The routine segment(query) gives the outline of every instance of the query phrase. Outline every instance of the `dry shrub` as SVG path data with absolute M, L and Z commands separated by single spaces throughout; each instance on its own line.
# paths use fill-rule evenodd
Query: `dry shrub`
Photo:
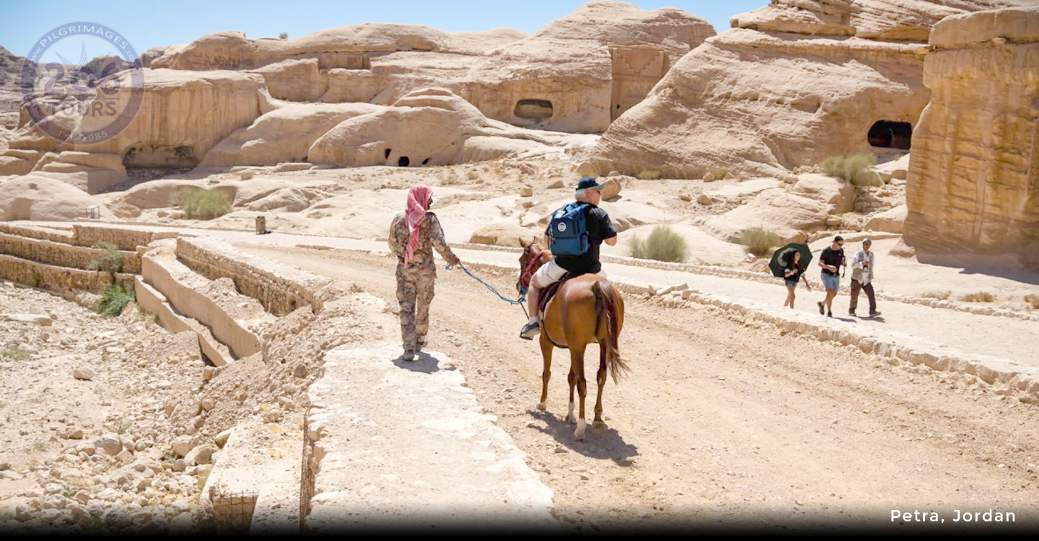
M 1029 294 L 1024 297 L 1024 301 L 1030 304 L 1033 309 L 1039 310 L 1039 294 Z
M 183 187 L 174 192 L 172 204 L 181 209 L 185 218 L 192 219 L 209 220 L 231 212 L 232 208 L 232 202 L 229 196 L 223 192 L 214 190 L 208 190 L 192 187 Z
M 644 180 L 657 180 L 660 176 L 660 170 L 646 170 L 642 171 L 638 174 L 638 178 Z
M 759 257 L 769 254 L 772 249 L 779 246 L 782 239 L 776 232 L 759 227 L 754 227 L 743 230 L 740 237 L 740 243 L 752 254 Z
M 863 153 L 850 156 L 832 156 L 825 159 L 820 165 L 823 171 L 827 175 L 841 178 L 855 185 L 874 186 L 884 185 L 878 176 L 869 169 L 876 163 L 876 157 L 871 153 Z
M 920 294 L 924 298 L 929 298 L 939 300 L 947 300 L 951 295 L 951 291 L 945 290 L 947 291 L 931 291 Z
M 966 302 L 984 302 L 989 303 L 995 301 L 995 296 L 988 292 L 983 291 L 975 292 L 963 295 L 959 300 Z
M 709 171 L 715 180 L 721 180 L 725 179 L 729 171 L 729 168 L 722 167 L 720 168 L 715 168 L 709 169 Z
M 649 259 L 668 262 L 684 262 L 688 253 L 688 248 L 683 237 L 666 226 L 656 226 L 647 239 L 633 238 L 630 242 L 631 257 L 642 259 Z

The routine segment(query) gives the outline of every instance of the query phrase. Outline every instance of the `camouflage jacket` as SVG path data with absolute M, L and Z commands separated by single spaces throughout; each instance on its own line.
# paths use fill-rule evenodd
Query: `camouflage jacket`
M 418 245 L 413 255 L 413 267 L 434 267 L 433 248 L 437 250 L 450 265 L 457 265 L 459 261 L 446 242 L 443 230 L 435 214 L 427 211 L 426 217 L 419 227 L 419 240 Z M 399 213 L 393 220 L 388 238 L 389 249 L 397 255 L 399 267 L 403 267 L 409 238 L 409 233 L 403 213 Z

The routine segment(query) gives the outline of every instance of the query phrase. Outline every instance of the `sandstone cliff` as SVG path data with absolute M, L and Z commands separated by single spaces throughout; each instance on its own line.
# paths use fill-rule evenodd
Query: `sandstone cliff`
M 734 172 L 776 174 L 796 166 L 815 164 L 830 155 L 869 152 L 878 140 L 871 141 L 871 128 L 889 125 L 908 130 L 915 125 L 929 97 L 922 78 L 928 28 L 945 17 L 1009 2 L 1005 1 L 849 0 L 777 0 L 767 7 L 731 18 L 732 29 L 710 39 L 681 59 L 645 100 L 613 123 L 589 158 L 585 172 L 603 174 L 615 170 L 631 174 L 654 169 L 669 177 L 698 178 L 712 167 L 728 167 Z M 902 145 L 891 134 L 888 141 L 895 151 L 908 149 L 908 136 Z
M 935 26 L 929 39 L 932 49 L 925 63 L 924 82 L 931 90 L 931 102 L 924 111 L 914 138 L 906 192 L 908 213 L 904 226 L 906 243 L 928 251 L 997 253 L 1015 252 L 1039 265 L 1039 64 L 1039 6 L 1027 9 L 1004 9 L 950 17 Z

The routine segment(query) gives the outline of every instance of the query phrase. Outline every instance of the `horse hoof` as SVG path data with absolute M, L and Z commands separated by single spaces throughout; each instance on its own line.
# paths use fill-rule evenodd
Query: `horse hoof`
M 578 424 L 578 426 L 574 433 L 574 437 L 576 441 L 583 441 L 584 439 L 585 428 L 586 424 L 582 418 Z
M 571 424 L 576 424 L 577 420 L 576 417 L 571 414 L 567 416 L 566 421 Z
M 605 426 L 604 422 L 600 420 L 601 421 L 593 421 L 593 433 L 597 435 L 601 435 L 603 433 Z
M 537 404 L 536 409 L 539 411 L 546 411 L 547 408 L 545 403 L 543 402 L 541 402 Z

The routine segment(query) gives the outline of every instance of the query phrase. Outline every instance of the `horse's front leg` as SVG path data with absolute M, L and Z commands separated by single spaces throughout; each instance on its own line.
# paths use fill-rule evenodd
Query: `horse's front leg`
M 574 435 L 575 439 L 579 441 L 584 439 L 584 435 L 586 424 L 585 418 L 586 384 L 586 379 L 584 373 L 584 346 L 576 350 L 571 349 L 571 356 L 572 370 L 576 372 L 576 385 L 580 401 L 577 425 Z
M 540 336 L 540 345 L 543 356 L 544 365 L 542 377 L 543 387 L 541 398 L 537 406 L 537 410 L 546 411 L 546 406 L 548 385 L 551 375 L 551 363 L 553 346 L 543 331 Z

